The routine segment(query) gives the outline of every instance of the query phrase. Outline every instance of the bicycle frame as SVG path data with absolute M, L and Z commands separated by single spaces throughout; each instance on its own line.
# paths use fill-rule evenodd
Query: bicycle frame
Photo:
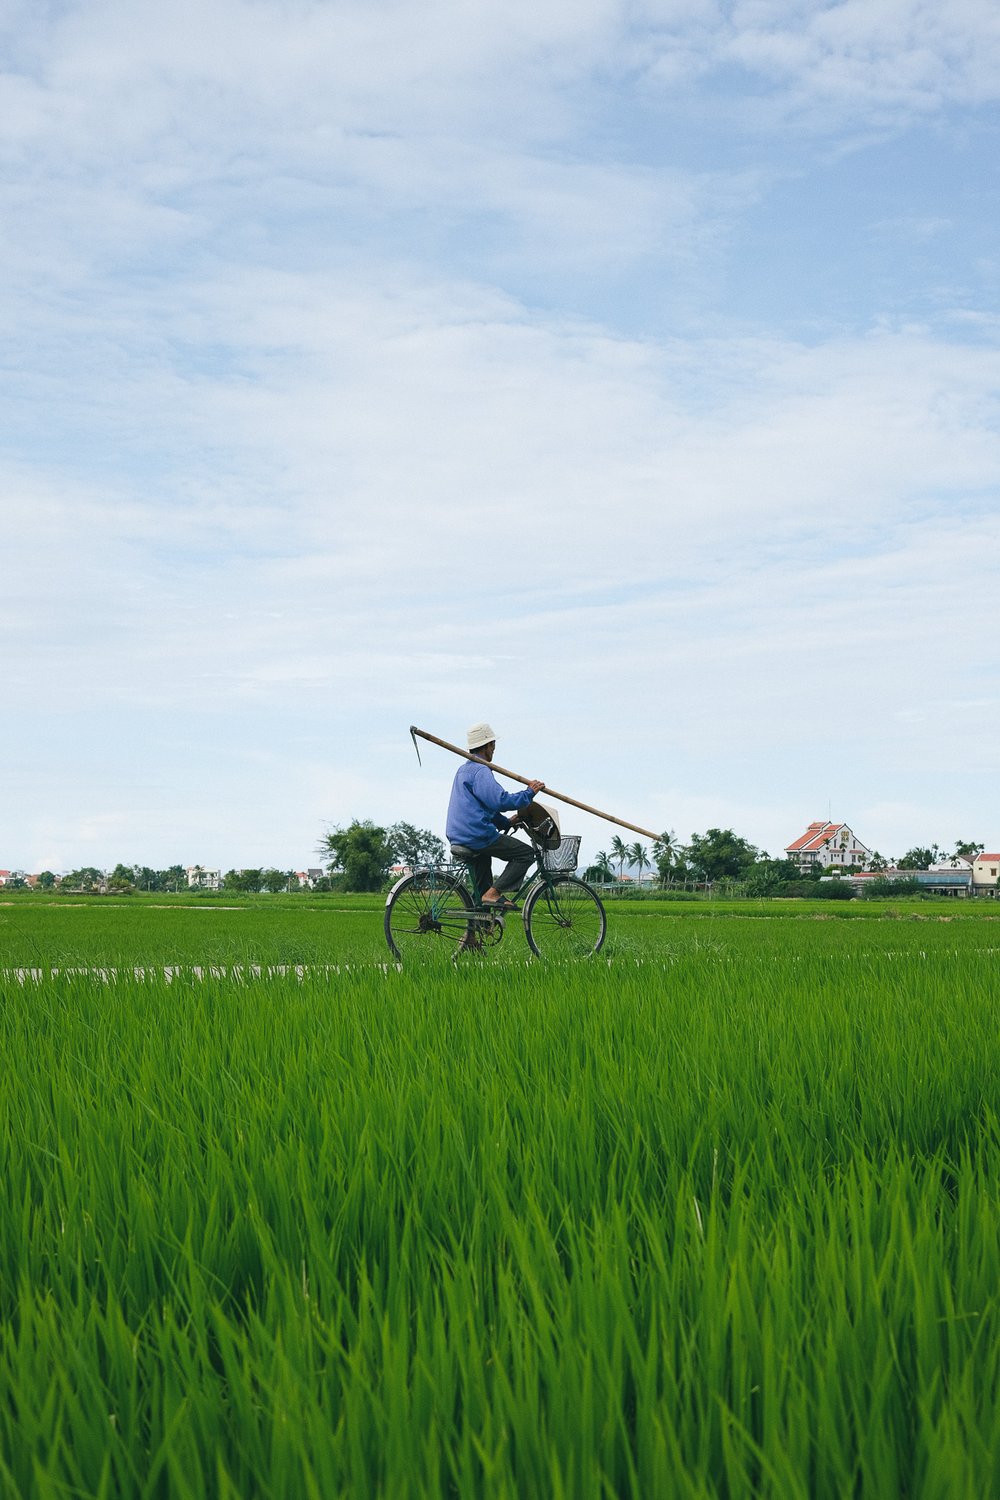
M 560 873 L 548 870 L 544 863 L 544 855 L 545 851 L 535 838 L 529 828 L 523 827 L 534 853 L 533 863 L 529 866 L 521 883 L 510 899 L 519 900 L 527 894 L 535 883 L 540 882 L 552 888 L 555 874 Z M 484 908 L 482 904 L 482 893 L 479 889 L 471 865 L 464 861 L 458 861 L 466 866 L 467 874 L 467 883 L 474 902 L 474 911 L 470 915 L 473 920 L 495 920 L 498 914 L 492 913 L 488 907 Z

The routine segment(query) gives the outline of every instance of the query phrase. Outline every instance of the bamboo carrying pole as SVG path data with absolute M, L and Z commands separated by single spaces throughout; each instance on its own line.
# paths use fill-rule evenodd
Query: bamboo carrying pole
M 489 765 L 493 771 L 509 779 L 528 785 L 530 780 L 493 762 L 486 762 L 481 758 L 411 724 L 410 731 L 419 760 L 419 749 L 416 744 L 417 736 L 470 761 Z M 661 836 L 650 830 L 631 823 L 552 789 L 546 785 L 544 794 L 602 819 L 640 834 L 655 841 Z

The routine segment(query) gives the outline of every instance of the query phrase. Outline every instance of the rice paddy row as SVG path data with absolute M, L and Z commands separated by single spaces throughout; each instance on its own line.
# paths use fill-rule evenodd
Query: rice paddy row
M 309 902 L 300 897 L 253 897 L 240 903 L 159 898 L 47 900 L 32 895 L 0 904 L 0 968 L 49 970 L 91 966 L 144 968 L 195 965 L 219 968 L 384 963 L 389 956 L 382 932 L 383 899 L 376 897 L 341 897 Z M 710 943 L 737 954 L 766 948 L 780 955 L 828 947 L 848 953 L 885 948 L 939 947 L 948 933 L 951 948 L 1000 946 L 1000 908 L 993 902 L 912 903 L 670 902 L 613 900 L 608 903 L 608 941 L 602 956 L 655 959 Z M 519 916 L 508 918 L 503 943 L 490 951 L 490 961 L 519 963 L 529 956 Z

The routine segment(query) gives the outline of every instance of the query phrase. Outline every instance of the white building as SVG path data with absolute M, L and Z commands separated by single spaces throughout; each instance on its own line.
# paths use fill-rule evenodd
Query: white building
M 847 877 L 850 882 L 858 892 L 864 887 L 883 881 L 908 883 L 921 892 L 938 896 L 967 898 L 973 894 L 972 869 L 968 862 L 948 861 L 925 870 L 903 869 L 893 866 L 878 872 L 872 871 Z
M 189 888 L 212 890 L 220 890 L 222 886 L 222 876 L 221 871 L 217 870 L 206 869 L 200 866 L 186 867 L 187 884 Z
M 848 825 L 820 820 L 810 824 L 805 833 L 785 847 L 786 858 L 798 864 L 801 874 L 809 873 L 814 867 L 840 869 L 852 866 L 867 868 L 873 852 L 863 845 Z
M 856 890 L 876 880 L 907 881 L 926 893 L 944 896 L 997 898 L 1000 887 L 1000 853 L 985 852 L 973 859 L 962 856 L 955 856 L 933 863 L 926 869 L 903 869 L 893 866 L 878 872 L 871 872 L 851 877 Z

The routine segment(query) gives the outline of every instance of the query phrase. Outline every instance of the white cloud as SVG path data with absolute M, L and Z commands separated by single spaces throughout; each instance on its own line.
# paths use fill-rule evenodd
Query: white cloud
M 751 85 L 756 82 L 772 91 L 767 99 L 758 96 L 745 116 L 770 129 L 794 119 L 813 128 L 894 128 L 955 102 L 971 105 L 994 101 L 1000 93 L 1000 29 L 995 8 L 986 0 L 950 0 L 946 5 L 927 0 L 851 0 L 821 5 L 791 0 L 743 0 L 731 7 L 705 4 L 691 11 L 651 0 L 642 8 L 651 28 L 650 80 L 675 87 L 724 68 L 740 68 Z
M 863 681 L 867 705 L 853 711 L 851 738 L 866 743 L 908 692 L 943 700 L 959 645 L 970 671 L 995 671 L 995 656 L 966 601 L 988 584 L 997 528 L 980 500 L 1000 479 L 993 364 L 987 352 L 920 336 L 883 335 L 819 349 L 775 344 L 657 349 L 572 325 L 529 324 L 487 297 L 487 320 L 445 321 L 464 293 L 339 303 L 335 287 L 280 279 L 297 357 L 253 382 L 221 377 L 180 385 L 157 370 L 132 385 L 125 427 L 137 430 L 171 412 L 170 466 L 188 465 L 185 508 L 160 491 L 148 500 L 125 475 L 110 498 L 77 488 L 10 489 L 14 619 L 28 660 L 8 689 L 23 706 L 136 703 L 190 713 L 197 704 L 298 712 L 319 700 L 360 718 L 374 705 L 405 718 L 407 701 L 446 706 L 450 690 L 507 672 L 555 680 L 578 725 L 597 692 L 616 718 L 658 684 L 671 708 L 656 730 L 692 756 L 724 701 L 760 743 L 809 743 L 825 701 L 843 701 Z M 281 323 L 281 302 L 246 296 L 257 310 L 246 358 L 263 364 L 262 346 Z M 710 387 L 715 368 L 730 372 L 711 409 L 691 410 L 683 371 Z M 33 643 L 61 639 L 61 650 L 42 675 L 29 666 Z M 236 339 L 235 315 L 219 288 L 219 337 Z M 212 473 L 217 452 L 236 455 L 223 476 Z M 295 320 L 304 305 L 314 307 L 314 331 Z M 944 632 L 927 605 L 950 612 Z

